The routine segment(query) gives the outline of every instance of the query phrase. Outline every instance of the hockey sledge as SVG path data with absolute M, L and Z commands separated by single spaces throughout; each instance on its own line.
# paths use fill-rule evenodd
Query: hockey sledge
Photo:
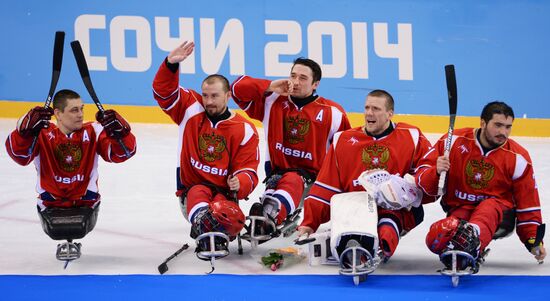
M 61 243 L 57 245 L 56 258 L 61 261 L 64 261 L 64 269 L 66 269 L 69 263 L 74 260 L 80 258 L 81 254 L 81 243 L 73 243 L 72 240 L 68 240 L 65 242 Z

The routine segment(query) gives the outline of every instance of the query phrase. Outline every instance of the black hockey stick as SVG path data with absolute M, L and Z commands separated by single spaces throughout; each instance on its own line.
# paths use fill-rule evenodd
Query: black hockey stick
M 186 243 L 179 249 L 169 257 L 162 263 L 158 266 L 158 270 L 161 275 L 168 271 L 168 267 L 167 264 L 168 262 L 176 257 L 182 252 L 187 249 L 188 249 L 189 245 Z
M 105 111 L 94 90 L 91 80 L 88 67 L 79 40 L 74 40 L 76 41 L 71 42 L 71 47 L 82 79 L 84 84 L 88 91 L 92 99 L 101 113 Z M 128 149 L 123 142 L 121 138 L 117 138 L 118 142 L 122 148 L 127 158 L 131 157 Z
M 53 55 L 52 72 L 50 87 L 45 103 L 44 107 L 47 108 L 51 105 L 53 95 L 59 79 L 62 65 L 63 53 L 64 44 L 65 32 L 61 31 L 57 31 L 55 34 L 55 38 Z M 33 141 L 28 151 L 28 155 L 31 156 L 34 150 L 38 138 L 37 134 L 33 139 Z
M 450 120 L 448 132 L 448 136 L 446 141 L 444 155 L 448 158 L 452 141 L 452 135 L 454 130 L 454 126 L 456 117 L 457 107 L 457 89 L 455 71 L 454 65 L 446 65 L 445 70 L 447 89 L 449 108 Z M 438 195 L 441 196 L 444 194 L 444 189 L 446 177 L 446 171 L 442 171 L 439 178 L 438 191 Z
M 545 233 L 545 223 L 541 224 L 537 227 L 537 230 L 534 244 L 532 244 L 536 247 L 538 247 L 542 241 L 544 237 Z M 539 264 L 543 264 L 544 262 L 543 260 L 539 260 L 538 262 Z M 537 248 L 537 256 L 538 254 L 539 250 Z

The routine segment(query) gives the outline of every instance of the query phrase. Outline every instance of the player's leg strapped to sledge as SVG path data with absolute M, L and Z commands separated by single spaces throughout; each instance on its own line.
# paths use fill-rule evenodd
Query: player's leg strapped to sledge
M 378 207 L 378 234 L 384 259 L 385 262 L 393 255 L 397 247 L 400 237 L 407 233 L 423 221 L 424 213 L 423 209 L 421 205 L 422 193 L 414 184 L 414 179 L 408 174 L 403 178 L 396 175 L 391 175 L 385 170 L 376 169 L 363 172 L 357 180 L 374 199 Z
M 245 217 L 236 201 L 229 200 L 225 194 L 212 189 L 209 185 L 199 185 L 191 186 L 184 194 L 180 195 L 180 203 L 184 216 L 191 224 L 191 231 L 190 236 L 196 240 L 197 246 L 195 251 L 198 258 L 204 260 L 218 259 L 229 255 L 228 246 L 229 242 L 235 239 L 244 226 Z
M 266 184 L 266 189 L 259 202 L 252 205 L 249 215 L 247 218 L 251 222 L 247 227 L 247 233 L 242 237 L 248 240 L 262 243 L 267 241 L 282 234 L 286 236 L 294 230 L 297 226 L 298 215 L 301 209 L 301 203 L 304 197 L 308 192 L 311 185 L 314 181 L 314 176 L 305 171 L 292 169 L 279 172 L 274 172 L 264 181 Z
M 497 199 L 493 198 L 482 200 L 478 205 L 470 205 L 454 208 L 448 212 L 449 217 L 433 224 L 426 238 L 426 242 L 431 251 L 439 255 L 446 268 L 451 268 L 449 256 L 453 254 L 447 252 L 453 250 L 464 251 L 472 257 L 465 255 L 466 259 L 460 259 L 458 268 L 462 270 L 471 267 L 475 274 L 478 270 L 480 265 L 484 259 L 485 250 L 495 235 L 498 228 L 502 224 L 504 213 L 510 209 Z M 445 237 L 445 239 L 438 238 L 440 236 Z
M 478 230 L 471 224 L 466 221 L 453 216 L 449 216 L 432 224 L 426 238 L 426 244 L 432 252 L 440 256 L 440 260 L 445 266 L 446 270 L 450 271 L 471 269 L 472 273 L 477 272 L 478 267 L 477 260 L 480 253 L 480 243 Z

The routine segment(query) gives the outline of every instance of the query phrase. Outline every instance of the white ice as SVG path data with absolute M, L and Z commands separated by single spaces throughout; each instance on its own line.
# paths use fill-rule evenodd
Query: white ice
M 193 252 L 194 242 L 189 236 L 190 226 L 181 213 L 175 192 L 175 167 L 177 156 L 177 126 L 165 124 L 132 124 L 133 130 L 138 140 L 138 152 L 134 158 L 122 164 L 111 164 L 101 161 L 99 185 L 102 196 L 102 203 L 96 228 L 83 239 L 79 240 L 82 244 L 82 258 L 72 262 L 65 271 L 62 263 L 54 258 L 57 242 L 50 239 L 42 230 L 36 210 L 36 172 L 33 164 L 22 167 L 13 162 L 2 146 L 0 156 L 0 274 L 62 275 L 69 274 L 157 274 L 157 266 L 184 243 L 189 243 L 190 248 L 168 264 L 170 274 L 203 274 L 210 270 L 210 263 L 198 259 Z M 425 206 L 425 221 L 402 239 L 394 256 L 377 270 L 375 274 L 436 274 L 440 264 L 436 256 L 425 247 L 424 239 L 430 224 L 444 216 L 438 203 Z M 294 236 L 272 240 L 252 252 L 249 242 L 243 241 L 244 255 L 237 255 L 237 241 L 231 243 L 229 256 L 217 261 L 215 273 L 247 274 L 338 274 L 336 266 L 309 266 L 306 261 L 273 272 L 259 264 L 260 257 L 271 248 L 293 246 Z M 511 237 L 490 243 L 491 251 L 480 271 L 480 275 L 550 275 L 550 261 L 541 265 L 529 254 L 514 233 Z M 547 158 L 550 138 L 516 138 L 530 153 L 534 163 L 542 205 L 543 218 L 547 219 L 550 212 L 550 162 Z M 0 119 L 0 138 L 5 139 L 17 121 L 12 119 Z M 248 201 L 242 201 L 243 212 L 247 213 L 251 203 L 257 200 L 263 188 L 261 183 Z M 440 135 L 428 135 L 433 142 Z M 265 177 L 260 167 L 260 180 Z M 263 135 L 260 129 L 261 141 L 263 146 Z

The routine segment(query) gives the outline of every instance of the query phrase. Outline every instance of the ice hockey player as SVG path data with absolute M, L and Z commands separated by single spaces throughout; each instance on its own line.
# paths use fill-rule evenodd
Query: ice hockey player
M 339 104 L 316 94 L 322 75 L 321 67 L 313 60 L 305 58 L 297 58 L 294 62 L 288 79 L 268 80 L 242 76 L 232 83 L 233 99 L 250 117 L 262 122 L 266 133 L 267 158 L 265 164 L 266 176 L 266 189 L 259 203 L 254 203 L 250 211 L 250 218 L 259 217 L 253 228 L 248 231 L 252 238 L 261 238 L 259 242 L 264 242 L 278 235 L 278 230 L 286 228 L 294 231 L 296 224 L 292 225 L 296 218 L 304 196 L 316 177 L 335 133 L 351 128 L 344 110 Z
M 159 68 L 153 82 L 154 96 L 162 110 L 179 126 L 178 158 L 176 175 L 177 191 L 184 217 L 191 223 L 191 237 L 198 240 L 196 252 L 200 259 L 209 260 L 213 257 L 220 258 L 228 254 L 228 243 L 236 237 L 244 226 L 245 218 L 237 202 L 245 198 L 253 191 L 258 182 L 257 167 L 259 162 L 258 135 L 254 125 L 242 116 L 230 111 L 227 106 L 231 94 L 228 81 L 224 76 L 217 74 L 207 76 L 202 83 L 202 93 L 179 86 L 179 66 L 194 50 L 194 43 L 186 41 L 170 52 Z M 216 242 L 211 245 L 211 238 Z
M 329 221 L 333 212 L 332 201 L 336 197 L 346 198 L 346 193 L 354 192 L 351 199 L 355 200 L 357 192 L 363 191 L 375 200 L 378 208 L 377 215 L 369 215 L 369 219 L 375 218 L 373 227 L 365 227 L 372 220 L 366 220 L 354 230 L 346 228 L 344 232 L 358 232 L 358 237 L 352 238 L 361 242 L 362 236 L 377 237 L 379 245 L 369 244 L 362 246 L 371 253 L 380 246 L 383 257 L 387 260 L 394 254 L 401 237 L 422 222 L 424 213 L 421 204 L 423 195 L 415 186 L 410 176 L 402 177 L 414 172 L 422 156 L 427 152 L 431 145 L 418 128 L 404 123 L 395 123 L 391 120 L 394 113 L 394 98 L 385 90 L 373 90 L 366 98 L 364 109 L 365 125 L 336 134 L 320 172 L 304 203 L 304 218 L 298 230 L 301 237 L 309 235 L 316 231 L 321 224 Z M 343 199 L 341 207 L 354 206 L 355 201 L 347 203 Z M 345 248 L 350 237 L 339 239 Z M 335 232 L 331 230 L 331 236 L 342 234 Z M 331 220 L 331 226 L 335 226 Z M 367 214 L 362 212 L 356 214 Z
M 510 222 L 505 220 L 505 224 L 510 224 L 517 217 L 516 229 L 518 236 L 529 252 L 533 254 L 537 260 L 542 261 L 546 255 L 541 236 L 537 240 L 537 230 L 542 222 L 540 202 L 531 159 L 527 150 L 509 137 L 514 119 L 514 113 L 511 107 L 499 100 L 486 104 L 481 113 L 480 127 L 454 130 L 449 156 L 443 156 L 447 134 L 437 141 L 433 149 L 423 158 L 416 176 L 417 185 L 428 195 L 437 195 L 439 173 L 447 171 L 446 191 L 441 200 L 441 205 L 448 217 L 433 223 L 426 238 L 426 244 L 431 251 L 439 255 L 446 267 L 450 269 L 451 261 L 449 256 L 441 256 L 451 250 L 462 251 L 470 255 L 460 259 L 458 269 L 472 268 L 475 273 L 479 267 L 480 256 L 487 247 L 494 236 L 506 213 L 515 211 Z
M 13 160 L 21 165 L 27 165 L 34 161 L 38 175 L 38 182 L 36 187 L 38 194 L 37 208 L 43 229 L 48 236 L 55 240 L 67 240 L 58 245 L 56 256 L 60 260 L 68 261 L 79 258 L 81 254 L 81 244 L 72 241 L 82 238 L 95 227 L 100 205 L 100 196 L 98 188 L 98 176 L 97 166 L 98 156 L 111 163 L 121 163 L 133 156 L 136 151 L 136 140 L 127 121 L 114 110 L 108 110 L 96 114 L 97 122 L 83 122 L 84 105 L 79 95 L 75 91 L 65 89 L 57 92 L 53 98 L 53 108 L 36 107 L 32 109 L 19 120 L 16 128 L 8 137 L 5 144 L 8 153 Z M 121 139 L 130 152 L 128 157 L 117 139 Z M 52 115 L 56 116 L 57 124 L 49 123 Z M 36 136 L 37 141 L 31 154 L 29 152 Z

